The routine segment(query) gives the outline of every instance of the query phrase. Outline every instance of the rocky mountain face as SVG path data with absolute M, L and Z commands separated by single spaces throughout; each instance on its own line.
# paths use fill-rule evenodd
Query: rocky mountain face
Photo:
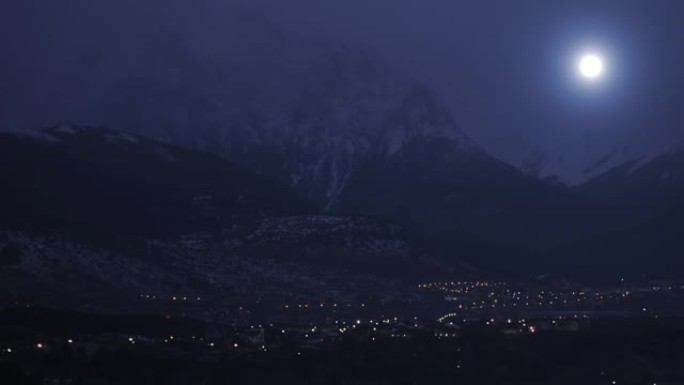
M 213 65 L 209 62 L 190 58 L 181 47 L 171 45 L 150 54 L 135 76 L 117 85 L 97 106 L 115 126 L 214 152 L 290 186 L 321 209 L 332 210 L 345 192 L 349 180 L 358 170 L 359 164 L 369 158 L 390 157 L 411 141 L 423 138 L 442 138 L 452 141 L 459 150 L 474 156 L 486 157 L 486 153 L 460 130 L 429 89 L 390 75 L 365 49 L 313 41 L 303 46 L 283 38 L 271 37 L 263 51 L 273 48 L 275 52 L 257 52 L 248 63 Z
M 569 205 L 571 214 L 579 203 L 559 189 L 536 180 L 493 158 L 461 130 L 439 97 L 429 88 L 391 72 L 365 49 L 312 39 L 291 39 L 286 35 L 264 33 L 262 48 L 253 48 L 245 62 L 217 62 L 192 55 L 180 44 L 166 44 L 150 51 L 127 79 L 111 89 L 91 108 L 115 126 L 218 154 L 292 190 L 319 211 L 347 215 L 365 215 L 397 223 L 420 234 L 452 238 L 461 236 L 479 238 L 487 242 L 523 244 L 532 239 L 544 242 L 559 235 L 573 223 L 550 220 Z

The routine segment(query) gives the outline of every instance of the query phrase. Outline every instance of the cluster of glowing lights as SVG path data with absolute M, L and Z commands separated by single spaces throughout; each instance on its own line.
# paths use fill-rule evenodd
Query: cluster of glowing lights
M 191 300 L 201 301 L 201 297 L 197 297 L 193 298 L 188 296 L 171 296 L 170 299 L 172 301 L 193 301 Z M 164 299 L 163 297 L 159 297 L 155 295 L 151 294 L 148 294 L 142 293 L 138 296 L 143 299 L 155 300 L 160 299 Z
M 292 304 L 294 305 L 287 304 L 283 305 L 284 309 L 292 309 L 296 308 L 301 309 L 307 309 L 310 307 L 315 307 L 315 304 L 304 303 L 302 304 Z M 318 307 L 322 308 L 327 306 L 337 308 L 338 306 L 341 307 L 345 307 L 350 308 L 357 305 L 355 305 L 350 304 L 352 303 L 342 304 L 333 303 L 331 304 L 320 303 L 319 302 Z M 366 307 L 366 303 L 360 303 L 362 304 L 358 304 L 359 307 Z

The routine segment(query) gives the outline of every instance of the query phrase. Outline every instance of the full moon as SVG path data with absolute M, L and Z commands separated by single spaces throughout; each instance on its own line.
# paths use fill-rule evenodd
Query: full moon
M 583 56 L 579 62 L 579 71 L 583 77 L 591 79 L 599 77 L 603 71 L 603 62 L 599 56 L 593 55 L 589 55 Z

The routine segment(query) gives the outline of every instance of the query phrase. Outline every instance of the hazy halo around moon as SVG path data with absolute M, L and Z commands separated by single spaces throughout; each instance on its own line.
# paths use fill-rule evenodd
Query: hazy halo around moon
M 594 79 L 599 77 L 602 75 L 604 67 L 602 59 L 598 56 L 594 54 L 588 54 L 582 56 L 579 62 L 578 68 L 581 75 L 586 78 L 590 79 Z

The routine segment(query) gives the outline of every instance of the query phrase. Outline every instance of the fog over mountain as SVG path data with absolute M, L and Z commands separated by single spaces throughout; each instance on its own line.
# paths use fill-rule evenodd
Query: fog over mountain
M 661 38 L 660 33 L 681 28 L 675 19 L 659 19 L 658 28 L 624 29 L 659 9 L 670 9 L 675 16 L 682 4 L 669 2 L 641 11 L 637 3 L 607 2 L 580 11 L 549 9 L 545 19 L 532 22 L 524 10 L 528 7 L 546 8 L 542 2 L 528 0 L 514 4 L 494 2 L 462 5 L 436 0 L 420 6 L 405 0 L 392 2 L 242 1 L 204 0 L 190 4 L 180 1 L 122 1 L 105 5 L 81 0 L 64 3 L 13 0 L 3 3 L 0 40 L 4 60 L 0 64 L 0 126 L 3 130 L 44 127 L 63 121 L 79 121 L 145 131 L 163 138 L 195 137 L 215 145 L 205 134 L 210 131 L 229 133 L 237 115 L 258 105 L 253 115 L 274 121 L 291 112 L 298 97 L 320 76 L 337 76 L 325 58 L 344 68 L 354 61 L 367 60 L 385 84 L 363 84 L 389 94 L 419 82 L 429 87 L 451 113 L 461 130 L 494 156 L 540 177 L 558 176 L 563 183 L 576 184 L 627 161 L 652 157 L 668 150 L 680 137 L 681 115 L 676 95 L 658 88 L 678 79 L 655 77 L 664 70 L 648 63 L 644 55 L 656 57 L 674 49 L 674 41 Z M 578 40 L 583 41 L 589 30 L 597 33 L 601 44 L 614 43 L 614 60 L 622 60 L 609 84 L 589 97 L 562 71 Z M 330 92 L 356 101 L 358 91 L 335 89 L 332 83 Z M 598 15 L 606 15 L 613 22 L 599 26 L 592 21 Z M 491 33 L 495 25 L 511 32 L 504 35 Z M 514 57 L 502 65 L 500 55 Z M 339 84 L 354 88 L 340 77 Z M 635 51 L 649 49 L 637 58 Z M 676 58 L 667 66 L 678 66 Z M 549 81 L 551 75 L 563 80 Z M 553 25 L 555 33 L 546 32 Z

